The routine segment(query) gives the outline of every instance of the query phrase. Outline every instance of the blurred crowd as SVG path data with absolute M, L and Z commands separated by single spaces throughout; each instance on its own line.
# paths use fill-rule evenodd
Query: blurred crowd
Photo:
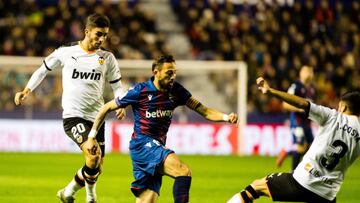
M 37 56 L 47 56 L 59 46 L 83 39 L 84 24 L 87 16 L 92 13 L 102 13 L 108 16 L 111 22 L 110 32 L 107 40 L 103 47 L 108 50 L 114 53 L 117 58 L 126 59 L 153 59 L 161 53 L 167 52 L 164 40 L 164 35 L 156 31 L 155 18 L 155 13 L 144 9 L 139 5 L 137 0 L 121 1 L 102 0 L 104 1 L 90 0 L 49 0 L 45 1 L 41 0 L 9 0 L 0 2 L 0 55 Z M 27 110 L 32 118 L 37 112 L 41 118 L 41 114 L 38 110 L 45 112 L 54 112 L 54 117 L 60 117 L 59 112 L 61 109 L 61 75 L 51 75 L 46 78 L 26 104 L 25 108 L 20 107 L 15 109 L 12 97 L 18 91 L 22 90 L 31 75 L 31 72 L 22 72 L 15 69 L 10 71 L 0 67 L 0 87 L 1 91 L 0 102 L 0 109 L 2 117 L 9 117 L 16 116 L 16 114 L 11 114 L 14 110 L 19 111 L 21 116 Z M 110 89 L 105 96 L 107 101 L 112 97 Z M 36 106 L 36 110 L 31 109 Z
M 279 4 L 275 1 L 258 0 L 251 4 L 243 0 L 241 4 L 230 1 L 201 0 L 169 0 L 174 12 L 183 26 L 192 46 L 190 53 L 193 59 L 204 60 L 245 61 L 248 66 L 248 113 L 282 113 L 280 101 L 261 96 L 254 85 L 256 77 L 264 75 L 276 89 L 287 90 L 291 83 L 297 79 L 300 68 L 303 64 L 313 66 L 315 71 L 314 84 L 317 90 L 317 103 L 335 107 L 338 96 L 347 89 L 360 87 L 360 2 L 355 0 L 308 0 L 288 1 L 292 4 Z M 155 13 L 142 8 L 138 0 L 127 1 L 95 0 L 51 0 L 47 1 L 37 0 L 10 0 L 0 2 L 0 55 L 45 56 L 62 44 L 82 39 L 85 19 L 87 15 L 94 12 L 106 14 L 112 22 L 109 37 L 104 47 L 113 52 L 118 59 L 152 59 L 161 53 L 169 52 L 165 42 L 165 35 L 156 30 Z M 15 108 L 10 96 L 24 87 L 31 74 L 4 70 L 0 67 L 0 86 L 1 92 L 0 109 L 10 111 Z M 31 101 L 45 111 L 60 110 L 61 78 L 51 74 L 43 83 L 35 96 Z M 217 85 L 219 91 L 226 95 L 229 105 L 236 109 L 237 79 L 237 75 L 227 70 L 223 75 L 211 78 Z M 42 95 L 48 99 L 41 99 Z
M 314 83 L 318 92 L 317 102 L 331 106 L 335 106 L 337 96 L 350 88 L 360 88 L 360 34 L 359 30 L 360 20 L 360 2 L 355 0 L 306 0 L 288 1 L 292 4 L 278 4 L 279 1 L 256 1 L 253 5 L 244 0 L 242 4 L 235 4 L 230 1 L 192 0 L 188 1 L 172 0 L 172 6 L 180 22 L 184 25 L 187 34 L 192 44 L 192 55 L 196 58 L 202 60 L 242 60 L 248 63 L 249 76 L 249 91 L 248 112 L 277 112 L 282 110 L 279 101 L 275 99 L 268 100 L 258 94 L 254 83 L 257 76 L 263 76 L 270 80 L 273 86 L 285 91 L 293 81 L 297 79 L 300 68 L 304 63 L 315 68 L 315 79 Z M 235 74 L 227 74 L 217 80 L 221 89 L 229 90 L 228 100 L 233 97 L 233 89 L 236 93 L 236 83 L 228 83 L 229 87 L 224 87 L 223 80 L 229 81 L 237 79 Z
M 112 22 L 107 43 L 103 46 L 114 53 L 117 58 L 130 59 L 137 59 L 152 58 L 160 53 L 165 51 L 164 38 L 163 34 L 157 32 L 155 25 L 155 15 L 152 11 L 145 10 L 140 6 L 136 0 L 120 1 L 102 0 L 104 1 L 90 0 L 50 0 L 46 1 L 40 0 L 10 0 L 6 1 L 0 1 L 0 43 L 0 55 L 7 55 L 34 56 L 45 56 L 61 45 L 76 41 L 83 39 L 84 24 L 87 16 L 93 12 L 106 14 Z

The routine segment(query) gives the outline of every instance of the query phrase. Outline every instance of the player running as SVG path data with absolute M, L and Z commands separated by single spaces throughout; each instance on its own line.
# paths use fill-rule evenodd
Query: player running
M 273 201 L 288 201 L 299 202 L 322 203 L 332 203 L 336 202 L 336 196 L 345 177 L 345 173 L 350 165 L 356 160 L 360 153 L 360 122 L 359 118 L 360 114 L 360 92 L 354 91 L 346 93 L 341 97 L 337 111 L 323 106 L 317 105 L 297 96 L 276 90 L 270 87 L 266 81 L 261 77 L 257 79 L 257 84 L 262 93 L 274 96 L 292 105 L 305 111 L 309 118 L 320 125 L 319 131 L 312 144 L 300 163 L 296 168 L 293 174 L 289 173 L 273 173 L 261 179 L 256 180 L 242 191 L 234 195 L 227 203 L 234 203 L 251 202 L 261 196 L 271 197 Z
M 108 112 L 131 105 L 134 113 L 134 130 L 130 144 L 130 152 L 133 168 L 133 173 L 135 180 L 131 185 L 131 189 L 136 198 L 136 202 L 140 203 L 156 202 L 159 195 L 163 174 L 175 179 L 173 190 L 174 203 L 184 203 L 189 201 L 189 193 L 191 181 L 191 172 L 188 166 L 184 164 L 172 150 L 165 147 L 166 141 L 166 136 L 171 120 L 174 109 L 179 106 L 184 105 L 195 111 L 207 119 L 213 121 L 223 121 L 233 123 L 237 123 L 237 116 L 234 112 L 228 115 L 207 107 L 203 105 L 191 95 L 192 94 L 181 85 L 175 81 L 176 77 L 176 69 L 174 57 L 170 55 L 163 55 L 156 59 L 152 66 L 153 76 L 147 82 L 139 83 L 122 98 L 118 98 L 105 104 L 96 117 L 95 121 L 86 144 L 87 149 L 91 152 L 95 152 L 98 148 L 95 140 L 98 131 Z
M 85 157 L 85 165 L 79 169 L 69 184 L 64 188 L 58 191 L 57 195 L 60 200 L 65 203 L 70 203 L 74 202 L 74 196 L 77 191 L 86 185 L 87 202 L 96 202 L 96 182 L 99 175 L 105 152 L 104 124 L 100 126 L 97 141 L 100 146 L 95 153 L 89 153 L 84 147 L 84 142 L 88 139 L 88 135 L 96 115 L 104 103 L 103 95 L 105 80 L 109 82 L 113 90 L 115 96 L 121 95 L 121 76 L 117 61 L 112 53 L 101 49 L 100 47 L 106 39 L 109 31 L 110 23 L 109 19 L 105 15 L 93 14 L 87 17 L 85 32 L 85 36 L 83 40 L 69 45 L 58 48 L 53 53 L 46 57 L 39 69 L 34 72 L 24 90 L 15 94 L 15 101 L 16 105 L 20 105 L 41 82 L 49 72 L 56 68 L 62 68 L 62 80 L 63 92 L 62 96 L 63 118 L 64 129 L 66 133 L 80 148 L 83 152 Z M 117 113 L 118 118 L 122 118 L 125 110 L 121 109 Z

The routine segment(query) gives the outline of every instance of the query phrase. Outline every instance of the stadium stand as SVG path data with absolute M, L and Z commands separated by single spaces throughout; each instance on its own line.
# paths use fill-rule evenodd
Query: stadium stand
M 273 83 L 274 87 L 286 90 L 292 81 L 296 79 L 299 68 L 305 63 L 314 67 L 316 74 L 316 83 L 319 93 L 317 98 L 319 103 L 332 106 L 336 105 L 335 96 L 343 92 L 345 88 L 359 88 L 360 36 L 359 30 L 360 16 L 360 3 L 356 1 L 339 1 L 317 0 L 290 1 L 291 5 L 285 4 L 281 5 L 274 1 L 268 5 L 267 1 L 256 1 L 255 5 L 244 2 L 236 4 L 231 1 L 201 1 L 193 0 L 189 1 L 171 0 L 174 12 L 178 14 L 178 19 L 186 28 L 186 32 L 192 44 L 192 53 L 195 58 L 202 60 L 243 60 L 248 63 L 249 77 L 249 98 L 248 111 L 272 112 L 273 113 L 281 111 L 280 104 L 277 100 L 266 101 L 262 98 L 256 99 L 257 95 L 256 88 L 252 85 L 256 76 L 263 75 Z M 222 87 L 220 78 L 217 86 Z M 231 98 L 232 91 L 227 98 Z

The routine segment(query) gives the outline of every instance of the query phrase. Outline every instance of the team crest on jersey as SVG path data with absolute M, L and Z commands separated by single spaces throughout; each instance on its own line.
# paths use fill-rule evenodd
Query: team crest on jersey
M 145 146 L 151 148 L 152 146 L 150 142 L 149 141 L 146 145 L 145 143 Z
M 105 61 L 104 57 L 99 57 L 98 61 L 100 65 L 103 65 Z
M 311 171 L 311 170 L 313 167 L 311 163 L 306 163 L 305 167 L 303 168 L 307 171 Z
M 153 96 L 153 95 L 149 94 L 151 95 L 148 95 L 149 102 L 152 98 Z
M 81 135 L 77 135 L 79 136 L 76 136 L 76 140 L 78 143 L 82 143 L 83 139 Z

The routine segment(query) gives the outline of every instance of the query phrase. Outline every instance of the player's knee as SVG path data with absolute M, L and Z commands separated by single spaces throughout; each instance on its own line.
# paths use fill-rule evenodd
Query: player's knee
M 101 160 L 101 154 L 97 154 L 95 155 L 88 154 L 86 157 L 86 165 L 91 168 L 98 168 L 100 166 Z
M 258 192 L 256 190 L 252 185 L 253 184 L 249 185 L 246 188 L 240 192 L 241 199 L 244 201 L 242 202 L 249 203 L 253 202 L 254 199 L 258 199 L 260 196 Z
M 264 185 L 262 184 L 266 183 L 266 179 L 262 178 L 263 179 L 257 179 L 252 182 L 251 185 L 256 188 L 259 186 Z
M 148 189 L 144 190 L 143 190 L 136 199 L 136 203 L 151 203 L 156 202 L 156 200 L 158 196 L 159 195 L 155 192 Z
M 252 182 L 250 186 L 255 190 L 258 195 L 263 196 L 261 195 L 269 196 L 269 192 L 267 184 L 267 180 L 265 176 L 264 178 L 260 179 L 257 179 Z
M 191 172 L 190 168 L 186 165 L 184 164 L 182 164 L 180 165 L 179 176 L 191 176 Z

